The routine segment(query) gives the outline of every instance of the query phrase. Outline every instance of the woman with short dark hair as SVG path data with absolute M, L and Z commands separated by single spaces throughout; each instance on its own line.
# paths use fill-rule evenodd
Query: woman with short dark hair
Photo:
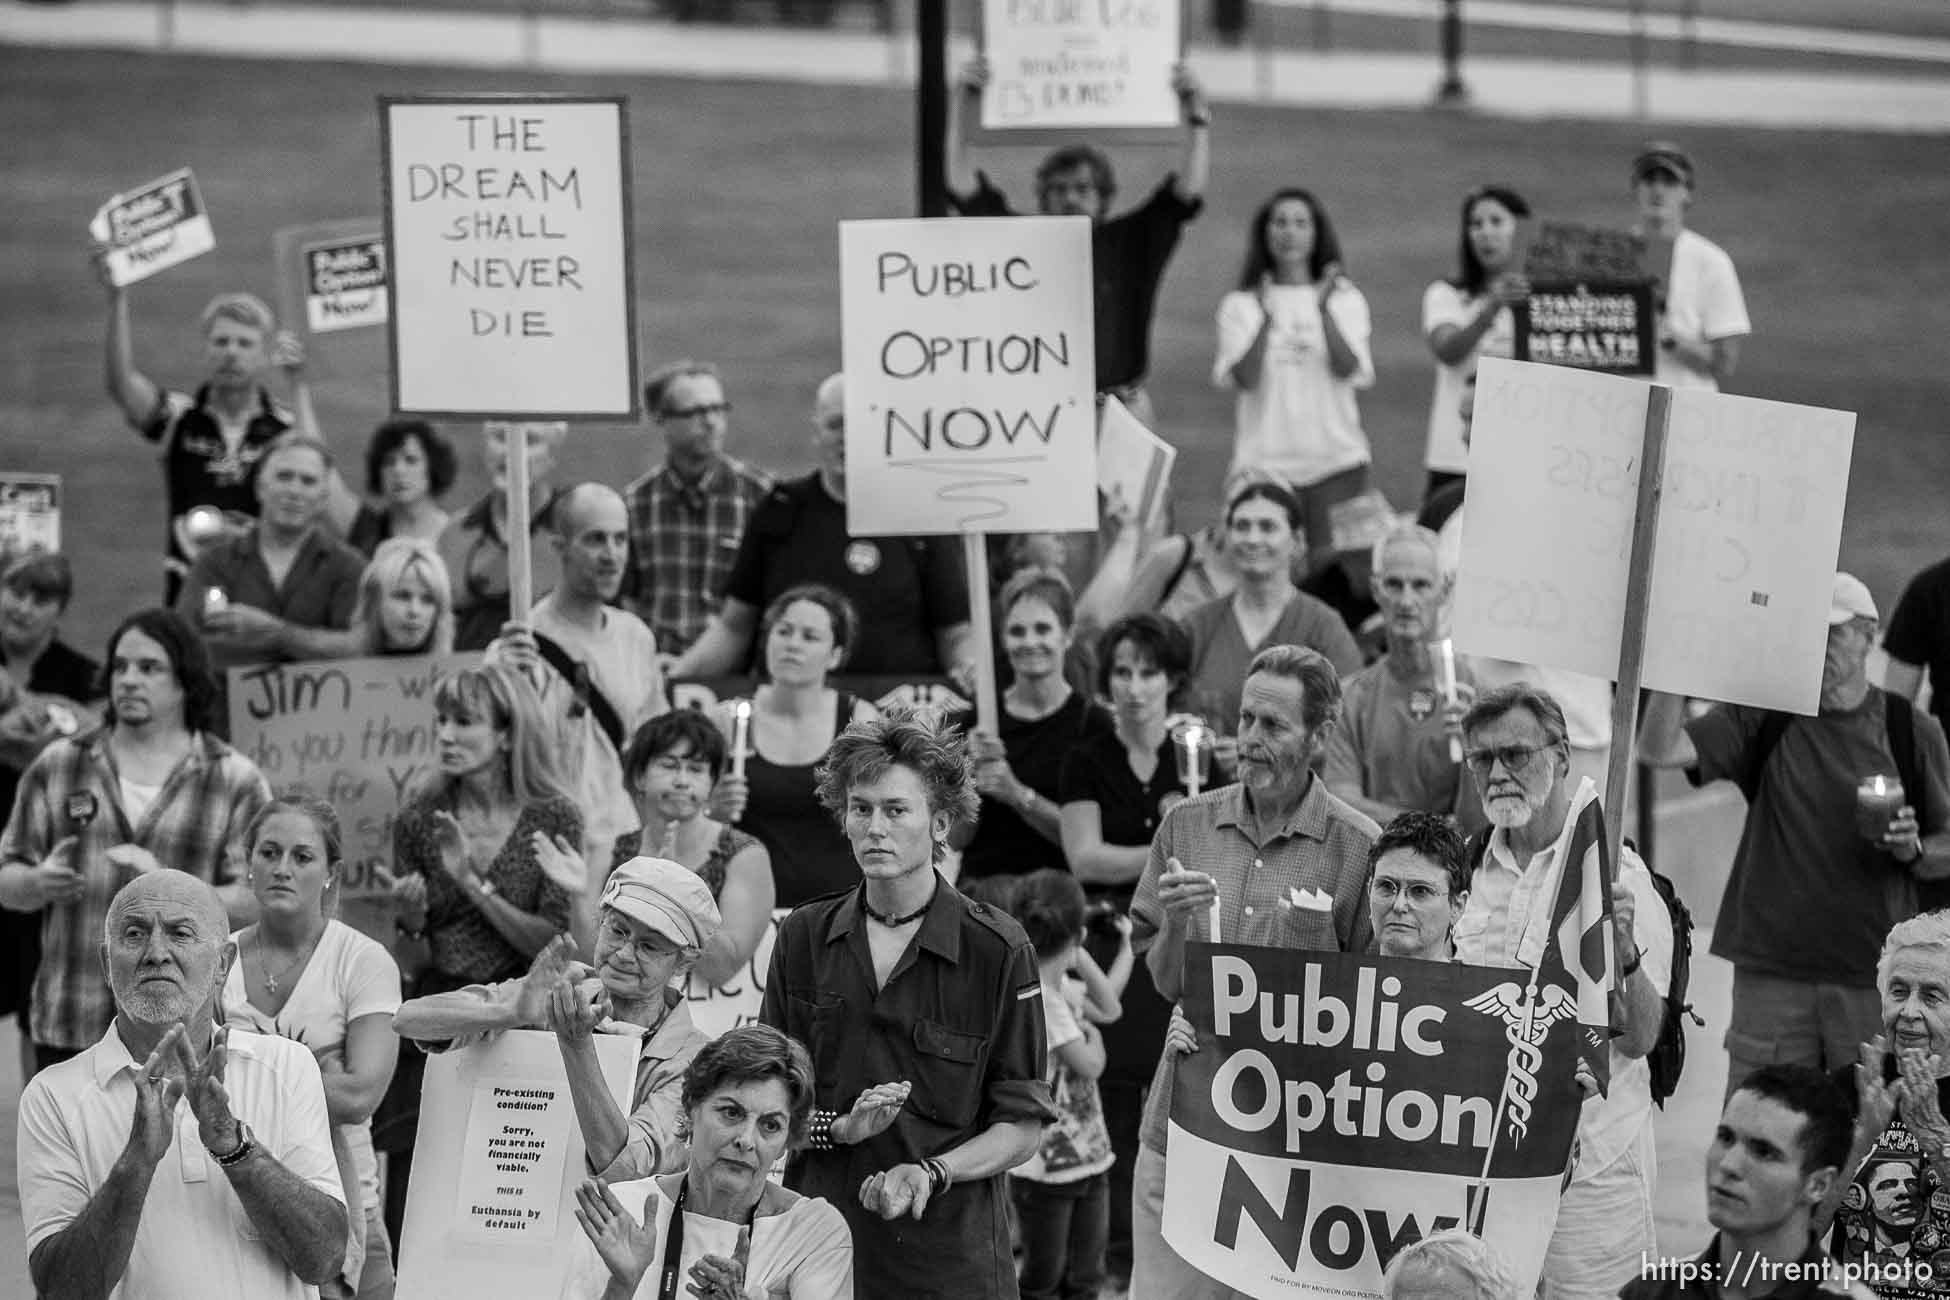
M 674 861 L 696 872 L 709 888 L 724 921 L 697 961 L 696 974 L 713 988 L 725 984 L 752 958 L 771 922 L 776 895 L 769 850 L 752 835 L 708 815 L 710 794 L 724 773 L 728 758 L 726 741 L 716 725 L 701 711 L 679 708 L 650 720 L 637 731 L 621 758 L 624 781 L 634 798 L 641 828 L 618 837 L 613 848 L 611 870 L 642 853 Z
M 370 438 L 364 455 L 366 499 L 351 490 L 338 472 L 331 476 L 330 516 L 349 546 L 370 557 L 382 542 L 396 536 L 435 542 L 450 518 L 439 502 L 454 483 L 458 469 L 457 455 L 450 441 L 426 420 L 398 416 L 379 425 Z
M 592 1179 L 580 1185 L 576 1217 L 591 1245 L 578 1248 L 560 1295 L 566 1300 L 617 1300 L 638 1295 L 640 1286 L 674 1268 L 678 1293 L 706 1300 L 742 1300 L 751 1294 L 794 1300 L 850 1300 L 853 1294 L 853 1246 L 845 1219 L 824 1199 L 803 1197 L 767 1179 L 780 1157 L 803 1141 L 814 1098 L 813 1067 L 804 1047 L 772 1027 L 758 1024 L 734 1028 L 697 1052 L 683 1081 L 683 1103 L 690 1153 L 684 1170 L 660 1177 L 608 1184 Z M 673 1242 L 680 1255 L 674 1262 L 666 1257 Z

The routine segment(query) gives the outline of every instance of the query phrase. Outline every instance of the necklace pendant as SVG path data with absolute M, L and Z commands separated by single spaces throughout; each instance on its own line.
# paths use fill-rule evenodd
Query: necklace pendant
M 275 996 L 279 991 L 278 980 L 274 977 L 267 974 L 265 981 L 266 987 L 268 992 Z

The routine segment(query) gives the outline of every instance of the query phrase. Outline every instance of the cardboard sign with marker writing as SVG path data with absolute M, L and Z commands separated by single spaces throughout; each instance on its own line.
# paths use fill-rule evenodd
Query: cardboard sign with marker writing
M 1643 684 L 1651 689 L 1798 713 L 1815 713 L 1855 424 L 1852 414 L 1683 388 L 1674 392 L 1648 606 Z M 1455 613 L 1455 644 L 1468 653 L 1550 666 L 1617 680 L 1649 384 L 1572 369 L 1485 358 L 1479 368 Z
M 982 45 L 991 73 L 982 101 L 980 125 L 985 132 L 1100 129 L 1176 130 L 1181 113 L 1172 86 L 1172 67 L 1182 56 L 1183 0 L 1117 0 L 1113 3 L 1074 3 L 1069 0 L 989 0 L 983 5 Z
M 1095 529 L 1097 418 L 1094 396 L 1094 318 L 1090 221 L 1079 216 L 1000 219 L 855 221 L 840 225 L 849 532 L 856 536 Z
M 381 100 L 386 232 L 390 266 L 395 409 L 428 416 L 584 419 L 633 417 L 638 411 L 626 101 L 621 98 L 534 97 L 437 98 Z

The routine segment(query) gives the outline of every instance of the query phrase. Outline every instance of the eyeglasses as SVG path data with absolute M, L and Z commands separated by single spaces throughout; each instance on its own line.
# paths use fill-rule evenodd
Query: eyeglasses
M 732 408 L 731 402 L 725 402 L 701 404 L 688 407 L 668 409 L 662 412 L 659 418 L 663 420 L 682 421 L 705 417 L 728 415 Z
M 1473 771 L 1480 777 L 1487 777 L 1499 762 L 1506 771 L 1513 774 L 1526 769 L 1536 757 L 1550 747 L 1519 745 L 1508 745 L 1471 751 L 1465 755 L 1465 760 Z
M 1405 892 L 1410 903 L 1415 906 L 1424 906 L 1432 903 L 1443 896 L 1443 892 L 1433 885 L 1423 882 L 1411 882 L 1405 886 L 1390 878 L 1377 876 L 1370 883 L 1370 894 L 1378 899 L 1392 900 L 1399 894 Z

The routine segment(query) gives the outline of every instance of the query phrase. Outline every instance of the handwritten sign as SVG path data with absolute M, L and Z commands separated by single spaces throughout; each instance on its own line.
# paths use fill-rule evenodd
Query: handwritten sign
M 61 480 L 58 475 L 0 471 L 0 563 L 15 556 L 38 551 L 57 552 L 60 548 L 60 517 Z
M 393 379 L 397 410 L 456 417 L 620 418 L 636 415 L 637 399 L 626 100 L 621 98 L 382 99 L 386 246 L 391 252 Z
M 780 924 L 791 912 L 791 908 L 777 908 L 750 959 L 734 976 L 715 986 L 708 983 L 693 970 L 687 978 L 685 992 L 694 1025 L 700 1032 L 714 1039 L 730 1029 L 758 1022 L 767 978 Z
M 1816 710 L 1855 422 L 1854 414 L 1695 390 L 1675 390 L 1648 609 L 1643 683 L 1651 689 L 1798 713 Z M 1455 613 L 1455 644 L 1470 653 L 1617 679 L 1648 384 L 1564 368 L 1484 358 L 1479 371 Z
M 340 899 L 341 919 L 384 943 L 392 939 L 389 892 L 375 883 L 375 869 L 392 866 L 392 823 L 400 806 L 435 764 L 433 688 L 442 674 L 478 663 L 479 655 L 445 657 L 397 657 L 282 664 L 229 670 L 230 733 L 233 745 L 256 764 L 275 790 L 297 790 L 329 802 L 340 815 L 344 860 Z
M 856 535 L 1089 530 L 1096 528 L 1096 427 L 1090 222 L 1081 216 L 840 223 L 849 531 Z
M 983 48 L 992 73 L 982 102 L 981 125 L 986 130 L 1125 128 L 1174 128 L 1180 115 L 1171 80 L 1172 65 L 1182 56 L 1182 0 L 1116 0 L 1082 3 L 1077 0 L 988 0 L 983 6 Z
M 1569 996 L 1558 984 L 1525 985 L 1529 972 L 1415 960 L 1199 943 L 1188 946 L 1185 1010 L 1199 1033 L 1200 1050 L 1179 1060 L 1172 1085 L 1163 1220 L 1166 1240 L 1180 1256 L 1217 1281 L 1253 1297 L 1379 1297 L 1382 1271 L 1399 1249 L 1440 1228 L 1467 1225 L 1482 1212 L 1482 1233 L 1516 1269 L 1519 1295 L 1533 1291 L 1553 1229 L 1559 1191 L 1579 1118 L 1574 1017 L 1555 1014 Z
M 545 1031 L 515 1030 L 476 1045 L 430 1056 L 427 1063 L 399 1263 L 399 1294 L 422 1300 L 468 1300 L 481 1295 L 537 1296 L 558 1294 L 562 1255 L 584 1237 L 574 1217 L 575 1188 L 586 1175 L 585 1144 L 577 1122 L 555 1036 Z M 639 1041 L 631 1035 L 599 1034 L 592 1036 L 604 1083 L 619 1108 L 628 1113 Z
M 881 712 L 924 708 L 945 716 L 970 710 L 974 707 L 947 678 L 922 675 L 839 675 L 829 678 L 829 686 L 872 702 Z M 724 701 L 751 697 L 760 682 L 756 677 L 728 676 L 724 677 L 671 679 L 668 683 L 673 707 L 711 710 Z
M 96 213 L 90 223 L 90 233 L 98 243 L 107 245 L 106 263 L 112 282 L 119 287 L 128 286 L 215 249 L 215 242 L 210 220 L 190 169 L 184 168 L 109 199 Z

